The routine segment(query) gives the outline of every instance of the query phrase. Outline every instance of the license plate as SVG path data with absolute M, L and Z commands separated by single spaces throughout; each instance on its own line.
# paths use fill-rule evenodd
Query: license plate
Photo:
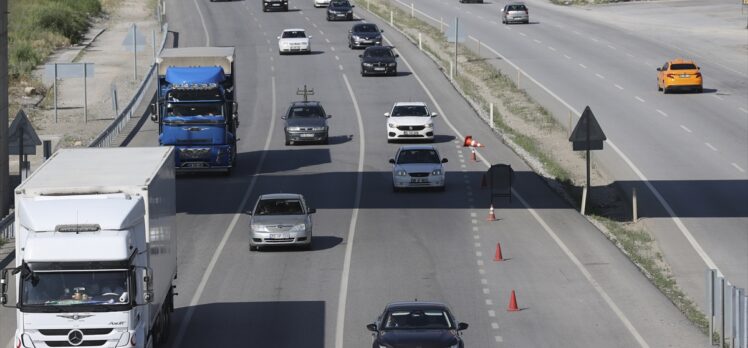
M 427 181 L 427 179 L 425 178 L 411 178 L 411 183 L 426 183 Z
M 314 137 L 314 134 L 313 134 L 303 133 L 305 134 L 300 134 L 300 137 L 305 138 L 309 138 Z
M 404 131 L 404 134 L 407 135 L 417 135 L 420 133 L 416 131 Z
M 279 3 L 275 3 L 273 4 L 272 5 L 272 6 L 276 6 L 276 7 L 281 5 Z
M 679 76 L 682 78 L 687 78 L 691 76 L 688 74 L 680 74 Z
M 270 236 L 271 239 L 286 239 L 290 237 L 286 234 L 278 233 L 271 233 Z
M 383 71 L 386 69 L 382 67 L 377 67 L 373 69 L 376 71 Z
M 207 164 L 198 162 L 194 162 L 190 163 L 186 163 L 186 166 L 192 168 L 203 167 L 207 166 Z

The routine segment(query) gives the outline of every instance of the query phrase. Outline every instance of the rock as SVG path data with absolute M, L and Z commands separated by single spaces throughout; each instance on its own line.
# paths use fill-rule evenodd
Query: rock
M 25 95 L 30 96 L 36 94 L 36 92 L 37 92 L 35 87 L 25 87 L 24 90 Z
M 79 141 L 75 141 L 73 145 L 76 147 L 78 147 L 82 146 L 82 141 L 78 140 Z

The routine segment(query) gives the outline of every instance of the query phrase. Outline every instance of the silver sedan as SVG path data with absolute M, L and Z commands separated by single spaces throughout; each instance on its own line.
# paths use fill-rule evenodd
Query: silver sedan
M 285 193 L 261 195 L 258 199 L 252 211 L 251 210 L 249 249 L 258 251 L 260 247 L 276 245 L 297 245 L 307 249 L 311 248 L 312 232 L 312 221 L 311 216 L 316 210 L 308 207 L 302 194 Z

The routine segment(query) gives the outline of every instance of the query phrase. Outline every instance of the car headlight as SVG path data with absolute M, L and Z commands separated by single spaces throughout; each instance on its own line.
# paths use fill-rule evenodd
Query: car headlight
M 291 232 L 304 232 L 306 229 L 306 225 L 304 224 L 299 224 L 294 226 L 288 231 Z
M 409 174 L 404 170 L 396 170 L 395 174 L 397 175 L 395 176 L 406 176 Z
M 299 127 L 288 127 L 287 130 L 290 131 L 299 131 L 302 129 Z
M 373 64 L 371 63 L 363 63 L 364 66 L 369 67 L 373 66 Z
M 254 224 L 251 225 L 251 230 L 255 232 L 265 232 L 263 233 L 269 232 L 266 225 Z
M 431 175 L 438 176 L 442 174 L 442 173 L 441 169 L 436 169 L 431 172 Z
M 361 37 L 357 35 L 352 35 L 352 38 L 355 40 L 361 40 Z
M 426 126 L 426 128 L 433 128 L 433 123 L 428 123 Z
M 389 63 L 388 66 L 391 67 L 395 67 L 396 65 L 396 63 L 392 62 L 393 63 Z
M 388 123 L 388 127 L 391 128 L 396 128 L 396 125 L 392 123 Z
M 325 131 L 326 129 L 326 127 L 322 126 L 320 127 L 312 127 L 312 131 Z

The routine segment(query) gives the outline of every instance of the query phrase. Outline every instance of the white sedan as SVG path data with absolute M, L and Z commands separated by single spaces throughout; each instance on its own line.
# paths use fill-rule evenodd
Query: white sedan
M 331 0 L 314 0 L 314 7 L 326 7 L 329 5 L 330 1 Z
M 390 163 L 394 164 L 392 173 L 393 181 L 393 191 L 397 192 L 407 188 L 435 188 L 441 191 L 445 189 L 445 180 L 444 163 L 448 162 L 447 158 L 442 159 L 434 146 L 428 145 L 408 145 L 399 148 L 394 159 L 390 159 Z
M 438 114 L 430 112 L 425 103 L 419 102 L 396 102 L 390 112 L 384 114 L 387 119 L 387 141 L 390 142 L 397 140 L 421 140 L 434 141 L 434 123 L 432 118 Z
M 278 41 L 279 54 L 292 53 L 297 53 L 302 52 L 307 53 L 311 53 L 311 47 L 310 42 L 311 36 L 307 36 L 304 29 L 286 29 L 277 37 Z

